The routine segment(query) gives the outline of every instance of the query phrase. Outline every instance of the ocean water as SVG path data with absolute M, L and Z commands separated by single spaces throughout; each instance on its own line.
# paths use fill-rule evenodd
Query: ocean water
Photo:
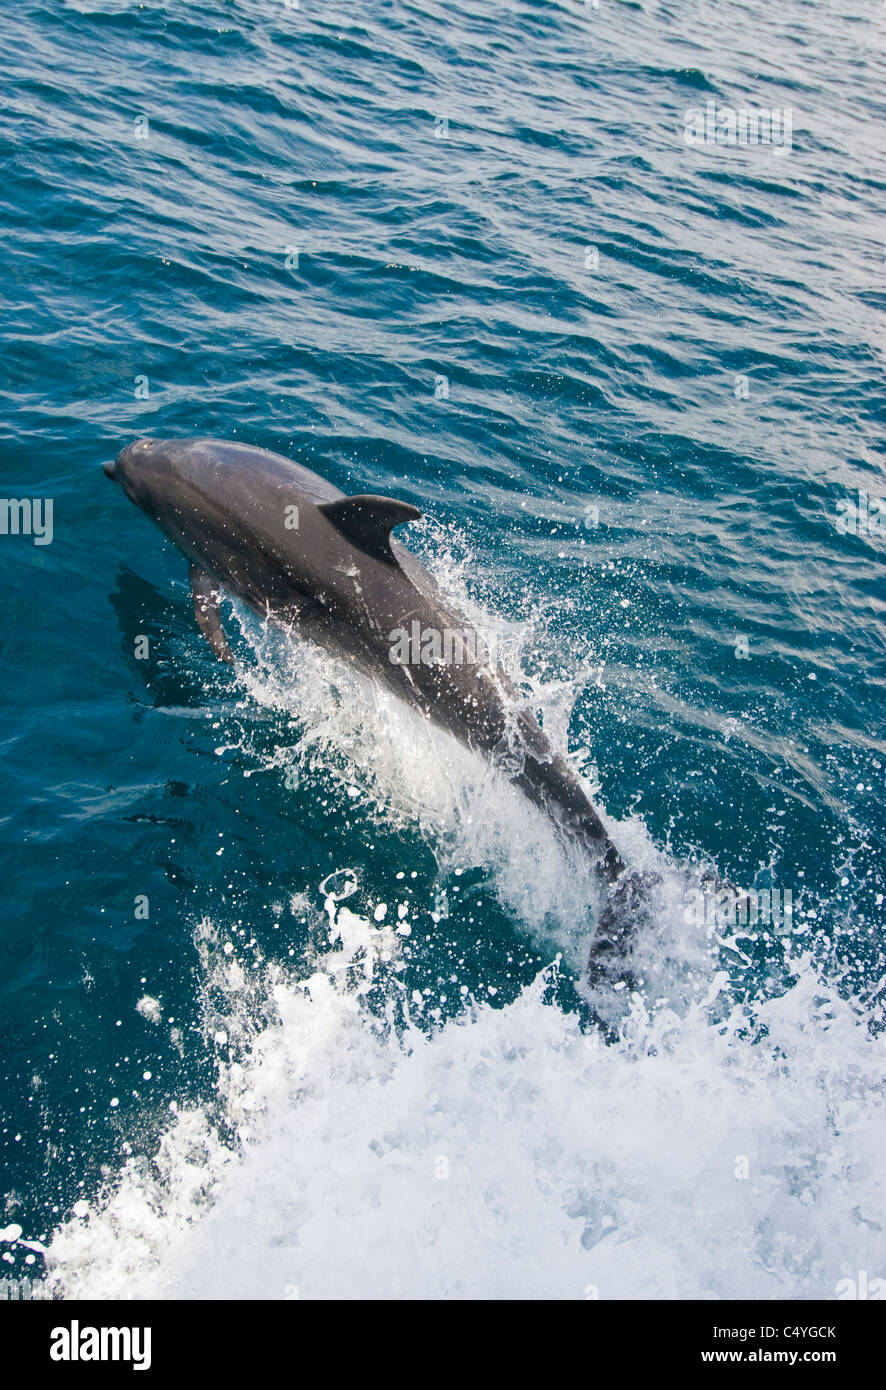
M 20 0 L 0 12 L 6 102 L 2 120 L 2 497 L 52 500 L 52 536 L 0 534 L 3 751 L 0 1122 L 3 1277 L 60 1297 L 850 1298 L 886 1279 L 884 1143 L 886 532 L 882 527 L 886 268 L 883 223 L 884 9 L 876 4 L 540 3 L 283 3 L 276 0 Z M 289 454 L 346 490 L 402 496 L 425 513 L 404 537 L 487 635 L 501 638 L 518 683 L 585 781 L 630 860 L 662 877 L 655 917 L 640 928 L 641 984 L 602 1005 L 582 986 L 597 910 L 585 866 L 497 774 L 346 668 L 231 611 L 238 667 L 219 669 L 194 625 L 183 558 L 102 476 L 101 462 L 141 435 L 229 437 Z M 686 910 L 704 865 L 744 887 L 792 894 L 793 921 L 735 930 Z M 770 145 L 686 141 L 710 107 L 790 112 Z

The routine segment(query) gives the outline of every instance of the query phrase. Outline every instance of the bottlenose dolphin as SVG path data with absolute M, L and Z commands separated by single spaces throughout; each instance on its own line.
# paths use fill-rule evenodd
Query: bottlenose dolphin
M 372 495 L 346 496 L 319 475 L 279 454 L 231 442 L 200 438 L 181 440 L 141 439 L 123 449 L 104 470 L 188 557 L 196 620 L 216 656 L 233 663 L 219 609 L 219 589 L 227 590 L 260 615 L 346 658 L 494 763 L 573 840 L 583 845 L 601 882 L 611 885 L 624 871 L 624 863 L 570 765 L 554 751 L 534 716 L 520 705 L 518 693 L 468 622 L 450 604 L 424 565 L 391 535 L 393 528 L 422 516 L 416 508 L 400 500 Z

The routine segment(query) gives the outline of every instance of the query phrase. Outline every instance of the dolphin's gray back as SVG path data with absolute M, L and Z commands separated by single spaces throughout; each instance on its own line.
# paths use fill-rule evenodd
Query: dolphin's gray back
M 187 441 L 191 445 L 200 447 L 213 454 L 219 461 L 233 469 L 254 471 L 257 461 L 279 474 L 281 478 L 306 495 L 309 500 L 316 504 L 339 500 L 346 496 L 327 479 L 293 460 L 269 450 L 229 441 L 220 441 L 207 437 Z
M 304 494 L 315 505 L 341 500 L 348 495 L 333 485 L 328 479 L 287 457 L 258 447 L 205 438 L 193 440 L 194 444 L 203 446 L 232 468 L 250 470 L 260 456 L 263 465 L 276 471 L 282 480 Z M 421 595 L 448 611 L 449 618 L 457 617 L 463 628 L 466 624 L 462 616 L 453 613 L 447 597 L 431 573 L 412 551 L 392 536 L 391 549 L 399 566 Z M 503 684 L 510 694 L 511 688 L 503 673 L 499 672 Z

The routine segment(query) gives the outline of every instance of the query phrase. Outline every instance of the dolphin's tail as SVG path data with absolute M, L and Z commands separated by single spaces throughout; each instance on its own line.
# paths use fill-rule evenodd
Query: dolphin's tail
M 570 842 L 580 845 L 588 857 L 605 899 L 591 948 L 587 987 L 608 992 L 631 982 L 630 961 L 635 930 L 651 917 L 652 890 L 659 877 L 628 868 L 571 765 L 553 751 L 545 734 L 527 709 L 518 712 L 515 726 L 494 750 L 497 756 L 503 745 L 506 752 L 515 755 L 508 773 L 527 798 L 544 810 Z
M 622 1005 L 637 986 L 632 957 L 639 932 L 650 929 L 655 915 L 656 889 L 662 880 L 658 873 L 628 868 L 570 766 L 560 756 L 540 757 L 526 752 L 520 774 L 515 780 L 527 796 L 546 811 L 569 840 L 585 849 L 605 898 L 591 944 L 585 985 L 588 998 L 598 1017 L 611 1032 Z
M 590 945 L 583 991 L 594 1013 L 612 1038 L 624 1019 L 631 995 L 643 989 L 652 962 L 660 970 L 676 948 L 682 960 L 683 950 L 670 934 L 668 924 L 674 913 L 674 882 L 668 884 L 664 875 L 655 869 L 630 869 L 621 875 L 607 896 Z M 728 892 L 737 912 L 744 902 L 747 914 L 747 894 L 712 871 L 705 869 L 695 881 L 714 893 Z
M 636 984 L 631 961 L 634 943 L 639 930 L 651 924 L 654 908 L 655 890 L 662 880 L 659 873 L 632 869 L 624 873 L 610 893 L 599 918 L 589 953 L 587 979 L 589 989 L 629 987 Z
M 584 847 L 605 884 L 613 885 L 623 873 L 626 866 L 603 824 L 599 815 L 587 797 L 572 769 L 562 758 L 555 756 L 544 759 L 527 752 L 519 775 L 514 780 L 527 797 L 546 811 L 569 839 L 579 843 Z

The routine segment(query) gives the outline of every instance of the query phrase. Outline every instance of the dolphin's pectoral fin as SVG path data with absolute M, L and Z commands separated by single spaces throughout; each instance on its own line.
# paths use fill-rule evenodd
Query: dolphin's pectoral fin
M 333 502 L 320 504 L 317 509 L 353 544 L 375 558 L 396 563 L 390 544 L 390 534 L 393 527 L 402 523 L 420 518 L 422 514 L 410 504 L 394 499 L 371 495 L 356 495 Z
M 215 655 L 226 663 L 234 665 L 234 658 L 227 642 L 222 623 L 218 600 L 217 587 L 206 573 L 192 564 L 189 571 L 191 584 L 194 610 L 199 627 Z

